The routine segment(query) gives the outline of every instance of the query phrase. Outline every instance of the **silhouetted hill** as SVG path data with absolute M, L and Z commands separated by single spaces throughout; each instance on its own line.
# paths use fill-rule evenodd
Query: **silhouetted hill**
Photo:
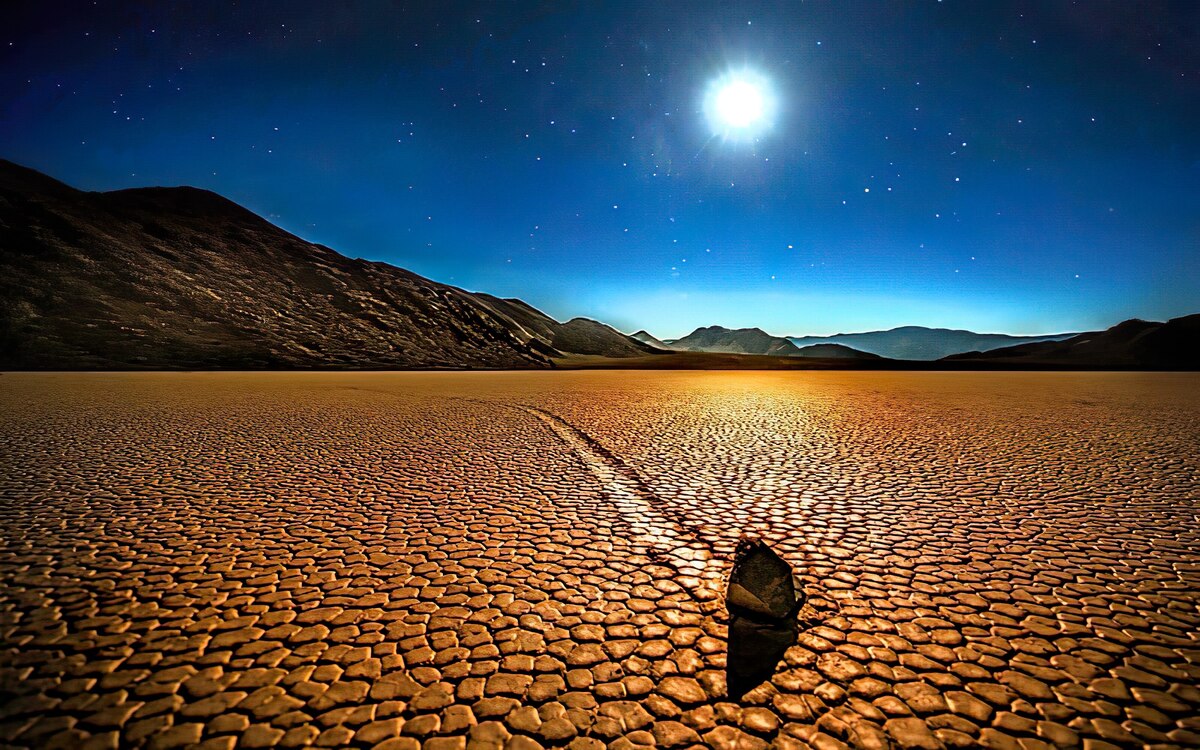
M 591 321 L 560 324 L 522 302 L 468 293 L 383 263 L 351 259 L 290 234 L 215 193 L 194 188 L 144 188 L 103 193 L 81 192 L 35 171 L 0 160 L 0 367 L 21 369 L 370 367 L 376 368 L 547 367 L 574 346 L 612 356 L 646 353 L 645 345 Z
M 1015 336 L 1004 334 L 983 334 L 965 330 L 905 326 L 888 330 L 826 336 L 787 337 L 791 342 L 800 347 L 819 344 L 839 344 L 851 347 L 857 350 L 893 359 L 916 360 L 937 360 L 953 354 L 971 351 L 983 351 L 1030 342 L 1065 339 L 1076 334 L 1068 333 L 1039 336 Z
M 719 326 L 699 327 L 688 336 L 669 342 L 672 349 L 683 351 L 789 356 L 797 354 L 800 349 L 785 338 L 770 335 L 758 328 L 730 329 Z
M 625 335 L 606 325 L 586 318 L 575 318 L 559 326 L 552 343 L 554 347 L 560 351 L 578 354 L 595 355 L 610 357 L 630 357 L 658 353 L 656 348 Z
M 838 344 L 816 344 L 799 348 L 793 356 L 817 358 L 880 360 L 884 359 L 878 355 L 857 350 L 850 347 Z
M 1170 320 L 1165 323 L 1129 320 L 1100 332 L 1082 333 L 1060 341 L 1032 343 L 998 349 L 986 352 L 973 352 L 946 357 L 946 362 L 1021 365 L 1059 365 L 1073 367 L 1103 367 L 1141 369 L 1200 369 L 1200 313 Z
M 630 337 L 640 341 L 658 349 L 666 351 L 672 350 L 672 347 L 644 330 L 640 330 L 630 335 Z

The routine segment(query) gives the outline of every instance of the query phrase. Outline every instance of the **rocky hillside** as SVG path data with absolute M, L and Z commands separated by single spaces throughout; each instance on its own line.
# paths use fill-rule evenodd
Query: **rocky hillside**
M 516 323 L 516 333 L 523 340 L 534 339 L 556 353 L 616 357 L 630 357 L 651 354 L 657 350 L 633 337 L 625 335 L 605 324 L 586 318 L 577 318 L 561 323 L 518 299 L 503 299 L 484 294 L 474 294 L 476 298 L 494 312 Z
M 214 193 L 192 188 L 149 188 L 97 193 L 79 191 L 31 170 L 0 160 L 0 369 L 170 368 L 516 368 L 553 366 L 553 359 L 566 354 L 643 355 L 651 348 L 600 324 L 578 319 L 563 325 L 522 302 L 469 293 L 383 263 L 348 258 L 328 248 L 302 240 Z

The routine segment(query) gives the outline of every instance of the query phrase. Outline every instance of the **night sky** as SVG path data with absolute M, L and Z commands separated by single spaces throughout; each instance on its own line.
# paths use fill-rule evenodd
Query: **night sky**
M 560 319 L 581 315 L 671 338 L 701 325 L 759 326 L 774 334 L 826 334 L 917 324 L 1017 333 L 1097 329 L 1134 316 L 1158 320 L 1200 311 L 1200 3 L 999 2 L 615 3 L 311 3 L 57 3 L 6 3 L 0 39 L 0 155 L 90 191 L 183 183 L 215 190 L 301 236 L 351 256 L 386 261 L 464 288 L 521 298 Z

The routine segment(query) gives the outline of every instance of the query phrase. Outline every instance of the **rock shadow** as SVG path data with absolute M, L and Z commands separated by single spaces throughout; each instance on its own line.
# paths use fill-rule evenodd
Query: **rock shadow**
M 731 617 L 728 629 L 726 679 L 728 693 L 731 699 L 739 700 L 751 690 L 771 678 L 778 664 L 788 649 L 797 643 L 800 625 L 794 620 L 783 623 L 759 620 L 736 615 Z
M 796 644 L 799 633 L 797 616 L 803 604 L 803 594 L 796 589 L 791 567 L 761 540 L 744 538 L 738 544 L 726 594 L 726 606 L 729 613 L 726 672 L 727 691 L 731 698 L 740 699 L 748 692 L 771 677 L 788 648 Z

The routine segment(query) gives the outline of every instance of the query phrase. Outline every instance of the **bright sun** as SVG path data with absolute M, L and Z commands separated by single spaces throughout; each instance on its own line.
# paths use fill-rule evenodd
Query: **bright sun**
M 704 111 L 714 134 L 727 142 L 752 142 L 771 127 L 776 106 L 769 80 L 753 70 L 743 69 L 736 71 L 731 71 L 711 81 L 705 92 Z
M 742 80 L 734 80 L 721 87 L 717 93 L 715 105 L 720 118 L 731 128 L 744 128 L 751 125 L 761 119 L 764 113 L 764 98 L 760 89 L 752 83 Z

